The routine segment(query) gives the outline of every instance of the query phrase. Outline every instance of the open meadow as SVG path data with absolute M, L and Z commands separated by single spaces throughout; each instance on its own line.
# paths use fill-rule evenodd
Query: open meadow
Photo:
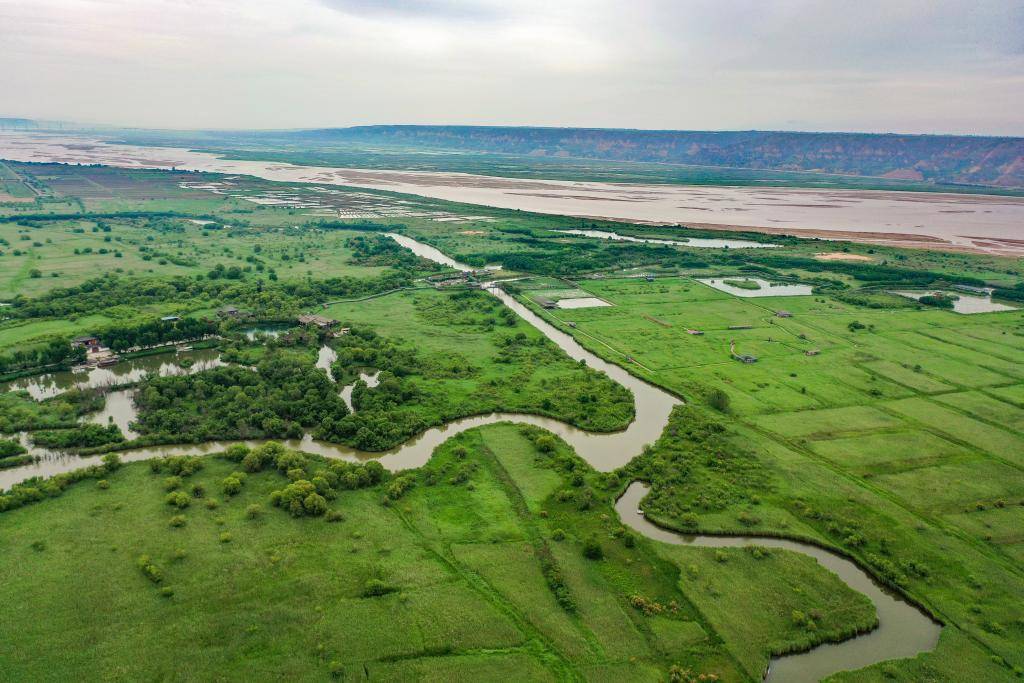
M 169 475 L 172 459 L 158 472 L 141 463 L 113 470 L 100 482 L 84 480 L 58 499 L 4 514 L 0 561 L 5 578 L 0 590 L 6 603 L 32 606 L 20 614 L 47 613 L 45 621 L 6 618 L 2 627 L 5 672 L 19 678 L 63 677 L 74 672 L 92 677 L 154 677 L 172 669 L 189 679 L 219 676 L 370 679 L 413 678 L 432 680 L 513 677 L 518 680 L 613 679 L 628 673 L 632 679 L 658 681 L 667 667 L 717 673 L 721 680 L 742 680 L 764 666 L 765 658 L 742 653 L 716 635 L 712 624 L 739 624 L 742 618 L 730 596 L 740 590 L 748 596 L 741 610 L 758 612 L 757 632 L 771 632 L 773 645 L 803 636 L 788 612 L 821 610 L 827 623 L 871 618 L 863 599 L 806 558 L 776 551 L 759 556 L 737 549 L 720 558 L 710 549 L 669 548 L 626 532 L 612 509 L 608 483 L 558 444 L 551 451 L 533 430 L 499 424 L 458 436 L 441 448 L 428 465 L 401 478 L 415 483 L 399 495 L 391 484 L 330 492 L 325 516 L 294 516 L 268 503 L 270 495 L 301 475 L 249 468 L 238 493 L 225 493 L 223 482 L 240 464 L 218 457 L 203 458 L 194 474 Z M 310 458 L 289 463 L 311 477 L 333 466 Z M 762 594 L 747 594 L 745 584 L 760 573 L 772 576 Z M 588 541 L 598 544 L 603 559 L 589 559 L 583 552 Z M 186 505 L 168 505 L 169 493 L 187 491 Z M 102 629 L 91 618 L 97 612 L 109 616 Z M 42 657 L 40 647 L 59 656 Z
M 650 484 L 642 518 L 683 533 L 794 539 L 836 552 L 943 626 L 937 644 L 915 657 L 833 668 L 833 681 L 1014 680 L 1024 668 L 1024 535 L 1024 310 L 968 315 L 889 293 L 987 285 L 998 300 L 1022 310 L 1019 259 L 729 233 L 745 247 L 706 246 L 723 235 L 703 230 L 618 224 L 473 207 L 388 193 L 312 187 L 207 174 L 10 163 L 10 172 L 39 192 L 33 200 L 0 204 L 1 378 L 29 383 L 59 373 L 52 398 L 12 390 L 0 396 L 0 471 L 16 483 L 0 496 L 0 599 L 18 607 L 0 627 L 0 669 L 20 679 L 270 678 L 372 680 L 587 680 L 758 681 L 775 658 L 833 641 L 853 643 L 880 619 L 867 597 L 806 554 L 782 548 L 715 548 L 661 543 L 632 530 L 613 505 L 633 480 Z M 493 412 L 559 421 L 585 435 L 563 441 L 538 427 L 506 422 L 444 433 L 424 466 L 394 472 L 265 445 L 266 438 L 347 448 L 352 462 L 396 452 L 426 431 Z M 601 358 L 652 384 L 665 413 L 657 442 L 629 444 L 605 473 L 584 462 L 587 439 L 625 439 L 650 409 Z M 127 372 L 116 393 L 101 384 L 73 389 L 85 351 L 70 344 L 79 335 L 96 335 L 133 368 L 152 352 L 152 374 Z M 133 447 L 187 448 L 217 442 L 213 456 L 132 462 Z M 385 232 L 411 237 L 479 270 L 462 273 L 400 247 Z M 478 285 L 504 279 L 500 287 L 530 310 L 523 314 Z M 107 451 L 123 451 L 126 461 L 73 472 Z M 619 231 L 625 241 L 560 232 L 580 228 Z M 37 463 L 63 473 L 46 480 L 28 478 Z M 526 315 L 531 311 L 556 327 L 556 334 Z M 583 346 L 575 356 L 557 330 Z
M 759 530 L 817 538 L 855 554 L 977 641 L 981 653 L 989 648 L 1021 667 L 1014 643 L 1023 622 L 1018 596 L 1024 588 L 1020 567 L 1024 537 L 1012 531 L 1024 503 L 1024 404 L 1019 400 L 1024 386 L 1024 312 L 963 315 L 951 312 L 910 308 L 867 310 L 824 296 L 743 298 L 720 292 L 689 278 L 579 280 L 578 288 L 613 305 L 569 310 L 535 308 L 594 352 L 725 417 L 734 427 L 730 445 L 747 463 L 708 481 L 704 496 L 663 489 L 658 500 L 666 520 L 725 531 Z M 554 290 L 519 283 L 525 300 Z M 757 358 L 746 364 L 731 355 L 735 353 Z M 962 593 L 965 577 L 971 598 Z

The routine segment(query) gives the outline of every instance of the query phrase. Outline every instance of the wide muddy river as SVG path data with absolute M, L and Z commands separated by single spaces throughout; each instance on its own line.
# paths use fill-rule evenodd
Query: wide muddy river
M 37 133 L 0 133 L 0 160 L 100 164 L 132 168 L 163 168 L 249 175 L 275 181 L 342 185 L 400 192 L 459 202 L 551 214 L 738 229 L 753 228 L 766 232 L 839 238 L 895 245 L 955 249 L 1014 255 L 1024 254 L 1024 198 L 966 194 L 716 186 L 657 185 L 516 179 L 455 173 L 303 166 L 280 162 L 231 160 L 209 153 L 179 148 L 110 144 L 96 138 Z
M 369 453 L 315 440 L 307 434 L 303 439 L 283 442 L 290 447 L 332 458 L 351 460 L 377 459 L 391 471 L 421 466 L 428 460 L 435 448 L 453 435 L 472 428 L 503 421 L 536 425 L 559 435 L 597 470 L 608 471 L 623 466 L 640 453 L 643 446 L 656 440 L 667 425 L 669 416 L 679 399 L 587 351 L 569 335 L 559 331 L 499 288 L 493 287 L 487 290 L 555 343 L 574 360 L 581 360 L 629 389 L 634 397 L 636 417 L 626 430 L 613 433 L 590 433 L 553 419 L 529 415 L 499 413 L 465 418 L 427 431 L 395 449 L 382 453 Z M 698 536 L 684 537 L 657 527 L 635 513 L 647 488 L 635 482 L 615 505 L 625 524 L 657 541 L 715 546 L 756 544 L 808 554 L 872 601 L 880 617 L 877 630 L 834 645 L 821 645 L 806 653 L 774 659 L 767 676 L 774 683 L 814 681 L 836 671 L 860 668 L 887 659 L 910 656 L 936 646 L 940 627 L 911 605 L 885 592 L 851 561 L 831 552 L 808 544 L 771 538 Z M 0 491 L 33 476 L 50 476 L 99 462 L 100 456 L 81 457 L 31 447 L 40 460 L 32 465 L 0 471 Z M 161 446 L 122 451 L 120 455 L 126 463 L 167 455 L 202 454 L 222 451 L 229 443 L 212 443 Z M 129 390 L 109 394 L 106 410 L 97 417 L 103 421 L 110 419 L 125 428 L 135 414 Z M 472 270 L 431 247 L 398 234 L 391 237 L 420 256 L 462 270 Z M 317 365 L 329 372 L 334 353 L 328 348 L 320 353 Z M 30 446 L 27 434 L 21 434 L 22 442 Z M 351 385 L 343 390 L 351 396 Z M 362 379 L 373 381 L 368 374 Z

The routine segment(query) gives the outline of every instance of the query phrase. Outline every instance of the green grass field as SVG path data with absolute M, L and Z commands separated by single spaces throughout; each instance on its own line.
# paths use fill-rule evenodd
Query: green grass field
M 107 477 L 107 490 L 86 479 L 56 499 L 4 514 L 0 556 L 0 593 L 6 605 L 19 605 L 0 626 L 2 668 L 11 678 L 59 679 L 73 674 L 92 678 L 215 677 L 326 679 L 333 670 L 355 679 L 372 678 L 563 680 L 568 677 L 601 678 L 632 670 L 659 681 L 670 664 L 739 681 L 764 663 L 767 649 L 801 634 L 789 622 L 790 609 L 824 609 L 838 621 L 869 618 L 863 600 L 807 558 L 779 551 L 762 560 L 738 550 L 722 565 L 709 550 L 669 547 L 639 539 L 633 548 L 624 545 L 608 491 L 586 512 L 553 495 L 570 484 L 556 457 L 540 452 L 517 426 L 497 425 L 456 436 L 416 477 L 420 484 L 389 508 L 381 505 L 381 490 L 343 491 L 329 505 L 344 521 L 292 517 L 267 503 L 270 492 L 288 482 L 277 472 L 249 474 L 238 496 L 224 497 L 218 483 L 238 465 L 212 456 L 182 486 L 202 485 L 206 491 L 182 512 L 165 504 L 165 478 L 142 463 L 126 466 Z M 558 605 L 542 574 L 539 552 L 550 552 L 578 606 L 568 611 Z M 649 617 L 629 604 L 633 594 L 677 606 Z M 581 540 L 596 535 L 606 552 L 604 561 L 587 560 L 581 553 Z M 754 604 L 713 597 L 745 592 L 752 581 L 762 587 Z M 143 554 L 161 571 L 161 581 L 149 581 L 136 564 Z M 383 580 L 391 592 L 379 597 L 364 596 L 369 579 Z M 445 474 L 460 464 L 472 470 L 469 480 L 450 484 Z M 786 601 L 762 610 L 772 593 L 784 593 Z M 697 568 L 698 580 L 680 578 L 680 567 Z M 753 631 L 773 634 L 771 642 L 748 638 Z M 592 486 L 601 478 L 580 465 Z M 177 513 L 186 519 L 180 527 L 168 524 Z M 757 621 L 743 619 L 755 608 Z M 469 453 L 460 461 L 456 446 Z
M 786 267 L 770 277 L 727 251 L 632 246 L 621 261 L 615 246 L 551 231 L 583 226 L 672 238 L 678 229 L 584 221 L 349 190 L 330 196 L 331 209 L 300 207 L 319 195 L 313 188 L 240 179 L 225 195 L 187 185 L 225 182 L 219 176 L 81 167 L 0 165 L 0 183 L 31 182 L 42 194 L 29 202 L 0 202 L 0 300 L 40 295 L 111 272 L 130 284 L 121 296 L 65 314 L 0 319 L 0 353 L 9 354 L 64 337 L 171 314 L 205 314 L 242 296 L 267 319 L 308 309 L 374 334 L 330 341 L 347 360 L 334 366 L 335 378 L 349 383 L 373 355 L 394 372 L 380 388 L 354 391 L 356 410 L 396 441 L 458 417 L 501 410 L 547 415 L 596 431 L 620 430 L 632 417 L 632 400 L 621 387 L 579 365 L 484 292 L 438 291 L 414 280 L 433 271 L 423 264 L 403 265 L 405 290 L 374 298 L 319 294 L 318 285 L 334 277 L 357 283 L 398 272 L 400 262 L 360 250 L 355 231 L 316 229 L 318 218 L 368 208 L 370 218 L 474 263 L 541 264 L 540 274 L 508 285 L 528 305 L 595 353 L 684 398 L 659 441 L 618 473 L 599 474 L 535 430 L 502 424 L 462 433 L 441 446 L 427 465 L 404 476 L 413 488 L 393 498 L 388 483 L 341 491 L 327 503 L 341 521 L 291 516 L 270 504 L 270 494 L 289 483 L 283 473 L 250 472 L 236 497 L 222 494 L 221 481 L 241 465 L 213 456 L 183 486 L 204 488 L 182 511 L 165 504 L 165 478 L 139 463 L 75 484 L 62 494 L 0 514 L 0 599 L 9 608 L 0 624 L 0 678 L 19 680 L 109 679 L 638 680 L 758 681 L 771 652 L 816 642 L 822 634 L 873 622 L 868 603 L 802 554 L 666 546 L 626 533 L 611 503 L 633 477 L 653 485 L 644 509 L 680 530 L 794 536 L 841 551 L 945 623 L 935 651 L 835 676 L 840 681 L 1012 681 L 1024 672 L 1024 365 L 1024 311 L 971 316 L 924 308 L 873 289 L 855 302 L 839 287 L 808 296 L 739 298 L 700 284 L 694 277 L 762 277 L 864 285 L 849 273 Z M 1013 287 L 1024 270 L 1019 259 L 836 244 L 877 264 L 971 277 Z M 32 425 L 66 429 L 99 404 L 79 394 L 39 405 L 23 395 L 4 394 L 0 406 L 9 433 Z M 219 295 L 195 296 L 160 289 L 172 275 L 203 284 L 218 265 L 242 271 Z M 608 307 L 541 310 L 535 298 L 599 297 Z M 807 258 L 822 249 L 821 243 L 788 240 L 772 254 Z M 276 357 L 309 362 L 325 336 L 288 348 Z M 202 419 L 213 409 L 181 395 L 168 402 Z M 254 362 L 272 351 L 238 341 L 237 361 Z M 148 580 L 137 564 L 143 554 L 161 571 L 161 581 Z M 90 215 L 84 212 L 175 211 L 176 216 Z M 602 547 L 603 560 L 583 556 L 590 538 Z M 313 459 L 291 477 L 312 476 L 321 465 Z M 253 203 L 286 195 L 294 206 Z M 77 213 L 51 222 L 31 215 Z M 655 280 L 614 275 L 657 272 Z M 809 626 L 793 614 L 818 614 Z
M 1024 589 L 1019 563 L 1024 551 L 1024 537 L 1013 528 L 1024 503 L 1024 442 L 1021 430 L 1022 371 L 1018 359 L 1024 324 L 1024 312 L 964 316 L 942 311 L 860 309 L 822 296 L 743 299 L 716 292 L 684 277 L 647 282 L 635 279 L 579 282 L 582 289 L 616 304 L 609 308 L 541 312 L 593 351 L 699 404 L 710 389 L 724 390 L 730 400 L 726 418 L 736 429 L 732 447 L 755 458 L 753 467 L 769 480 L 754 488 L 761 500 L 756 528 L 821 537 L 857 555 L 895 558 L 896 563 L 920 562 L 928 567 L 920 577 L 908 572 L 905 588 L 965 633 L 972 659 L 988 651 L 1018 667 L 1024 666 L 1017 643 L 1024 613 L 1012 595 Z M 741 531 L 735 502 L 696 511 L 700 527 Z M 741 352 L 759 356 L 757 364 L 745 365 L 728 358 L 731 340 Z M 896 667 L 896 677 L 920 675 L 921 669 Z M 773 317 L 780 308 L 794 313 L 792 318 Z M 938 651 L 925 659 L 953 661 Z M 977 586 L 963 594 L 964 577 Z M 687 329 L 701 329 L 703 336 L 687 335 Z M 753 329 L 729 330 L 731 325 L 749 325 Z
M 469 292 L 457 297 L 448 292 L 427 289 L 393 294 L 366 301 L 329 305 L 323 313 L 348 325 L 371 328 L 378 334 L 414 350 L 423 362 L 404 379 L 415 383 L 416 398 L 391 408 L 391 418 L 420 419 L 427 427 L 461 417 L 499 411 L 549 415 L 592 430 L 609 431 L 626 428 L 633 416 L 632 398 L 627 391 L 604 376 L 579 366 L 534 328 L 516 317 L 501 316 L 504 307 L 493 297 L 482 292 Z
M 253 268 L 253 259 L 258 259 L 284 279 L 336 277 L 348 275 L 369 276 L 382 272 L 382 267 L 351 265 L 352 252 L 344 245 L 351 233 L 344 231 L 298 231 L 270 223 L 246 229 L 227 238 L 224 230 L 210 230 L 187 219 L 160 219 L 160 225 L 170 227 L 166 232 L 156 231 L 152 220 L 103 220 L 109 231 L 94 230 L 96 222 L 85 220 L 46 222 L 30 228 L 15 222 L 0 223 L 0 237 L 10 244 L 9 248 L 0 247 L 0 299 L 10 299 L 17 295 L 34 296 L 54 288 L 74 285 L 103 273 L 114 272 L 130 275 L 193 276 L 206 273 L 219 264 Z M 39 270 L 41 277 L 30 277 L 32 270 Z

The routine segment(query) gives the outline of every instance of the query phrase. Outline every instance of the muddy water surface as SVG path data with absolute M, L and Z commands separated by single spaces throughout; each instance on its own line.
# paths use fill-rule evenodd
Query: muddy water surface
M 362 187 L 414 194 L 451 201 L 551 214 L 713 227 L 748 228 L 810 236 L 830 236 L 894 245 L 952 248 L 1008 254 L 1024 254 L 1020 225 L 1024 225 L 1024 198 L 958 194 L 761 187 L 659 185 L 517 179 L 456 173 L 305 166 L 269 161 L 223 159 L 211 153 L 178 148 L 107 143 L 95 137 L 32 133 L 0 133 L 0 158 L 17 161 L 98 164 L 131 168 L 161 168 L 247 175 L 274 181 Z
M 109 388 L 136 383 L 151 375 L 163 376 L 192 373 L 224 365 L 216 348 L 178 352 L 171 352 L 128 359 L 107 368 L 95 368 L 83 372 L 63 371 L 23 378 L 0 384 L 0 393 L 25 389 L 35 400 L 41 400 L 61 394 L 73 388 L 86 389 Z

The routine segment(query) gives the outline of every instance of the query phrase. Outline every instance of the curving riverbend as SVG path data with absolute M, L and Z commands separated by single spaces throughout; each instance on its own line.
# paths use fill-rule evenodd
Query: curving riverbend
M 642 500 L 650 490 L 646 484 L 634 481 L 616 503 L 616 510 L 625 525 L 653 540 L 676 545 L 689 545 L 697 547 L 741 547 L 754 545 L 802 553 L 813 558 L 826 569 L 834 573 L 850 587 L 866 596 L 876 608 L 879 624 L 873 631 L 838 643 L 822 644 L 805 653 L 794 654 L 772 659 L 765 680 L 772 683 L 810 683 L 840 671 L 857 669 L 885 660 L 910 657 L 935 648 L 942 628 L 916 607 L 887 591 L 851 560 L 816 545 L 781 538 L 748 536 L 686 535 L 657 526 L 640 513 Z
M 552 326 L 498 287 L 486 289 L 555 343 L 574 360 L 586 362 L 591 368 L 605 373 L 631 391 L 634 397 L 635 419 L 624 431 L 610 433 L 591 433 L 552 418 L 514 413 L 494 413 L 463 418 L 428 430 L 392 450 L 380 452 L 368 452 L 333 443 L 318 441 L 308 434 L 302 439 L 283 441 L 286 446 L 331 458 L 355 461 L 378 460 L 391 471 L 420 467 L 428 461 L 435 448 L 454 435 L 470 429 L 499 422 L 513 422 L 532 425 L 548 430 L 562 438 L 599 471 L 611 471 L 626 464 L 639 453 L 643 445 L 654 442 L 663 431 L 673 408 L 680 403 L 679 399 L 635 377 L 620 367 L 602 360 L 583 348 L 575 339 Z M 22 439 L 39 460 L 33 464 L 0 472 L 0 491 L 32 477 L 48 477 L 99 462 L 100 456 L 79 457 L 32 446 Z M 232 443 L 259 445 L 263 441 L 251 440 L 242 442 L 229 441 L 166 445 L 124 450 L 118 453 L 126 463 L 170 455 L 196 455 L 219 452 Z M 389 233 L 392 239 L 423 257 L 458 270 L 471 271 L 472 267 L 455 261 L 435 248 L 405 236 Z M 124 429 L 133 419 L 134 409 L 129 400 L 118 400 L 119 410 L 114 420 Z M 337 355 L 326 345 L 319 351 L 317 365 L 330 375 L 330 365 Z M 103 423 L 108 417 L 109 407 L 103 414 Z
M 504 413 L 467 417 L 427 431 L 390 451 L 371 453 L 313 439 L 308 433 L 303 439 L 283 442 L 286 446 L 322 456 L 353 461 L 377 459 L 390 471 L 412 468 L 425 464 L 437 446 L 456 434 L 481 426 L 505 421 L 538 426 L 560 436 L 597 470 L 609 471 L 625 465 L 639 453 L 644 445 L 658 439 L 679 399 L 587 351 L 573 337 L 558 330 L 496 286 L 486 289 L 550 339 L 574 360 L 583 361 L 629 389 L 634 397 L 636 417 L 626 430 L 604 434 L 587 432 L 562 422 L 540 416 Z M 687 537 L 659 528 L 635 512 L 648 489 L 641 483 L 633 483 L 615 506 L 625 524 L 653 539 L 670 543 L 721 547 L 755 544 L 808 554 L 874 603 L 879 617 L 879 628 L 839 644 L 823 644 L 806 653 L 774 659 L 767 678 L 776 683 L 814 681 L 836 671 L 856 669 L 889 659 L 907 657 L 934 648 L 941 628 L 912 605 L 887 593 L 851 561 L 814 545 L 774 538 L 698 536 Z M 100 456 L 81 457 L 33 448 L 31 453 L 41 458 L 32 465 L 0 471 L 0 491 L 32 477 L 50 476 L 100 462 Z M 169 455 L 198 455 L 222 451 L 233 442 L 208 442 L 200 444 L 158 446 L 120 451 L 122 461 L 133 462 Z M 424 258 L 461 270 L 472 270 L 431 247 L 399 234 L 389 236 Z M 108 404 L 104 414 L 92 419 L 114 418 L 119 424 L 125 421 L 124 410 L 118 411 Z M 321 352 L 317 365 L 329 372 L 332 352 Z M 124 391 L 117 405 L 130 407 L 130 396 Z M 258 445 L 261 441 L 245 441 L 250 445 Z

